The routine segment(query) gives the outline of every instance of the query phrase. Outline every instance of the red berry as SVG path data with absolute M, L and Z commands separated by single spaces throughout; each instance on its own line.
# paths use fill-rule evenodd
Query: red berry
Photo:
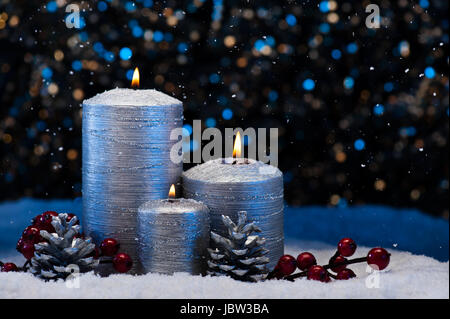
M 32 221 L 32 225 L 37 225 L 37 224 L 39 220 L 42 215 L 40 214 L 38 215 L 33 218 L 32 217 L 31 223 Z
M 377 270 L 381 270 L 385 269 L 388 265 L 390 261 L 390 254 L 384 249 L 380 247 L 378 247 L 370 250 L 367 256 L 367 263 L 373 268 Z
M 328 273 L 323 267 L 318 265 L 313 265 L 315 266 L 310 267 L 307 274 L 307 278 L 310 280 L 315 280 L 323 282 L 329 282 L 330 280 Z
M 23 232 L 22 236 L 23 240 L 28 241 L 30 241 L 34 243 L 38 243 L 44 241 L 40 234 L 40 228 L 39 228 L 36 226 L 28 226 Z
M 304 271 L 308 269 L 312 266 L 317 264 L 316 257 L 315 259 L 314 255 L 308 252 L 304 252 L 300 254 L 299 254 L 297 258 L 297 266 L 300 270 Z
M 351 269 L 347 269 L 347 268 L 339 271 L 336 277 L 339 280 L 348 280 L 348 279 L 356 277 L 356 275 Z
M 34 224 L 42 230 L 45 230 L 49 232 L 49 233 L 53 233 L 56 231 L 55 230 L 51 223 L 53 219 L 54 216 L 58 216 L 58 214 L 56 212 L 52 211 L 47 211 L 40 215 L 40 216 Z
M 100 245 L 100 248 L 103 256 L 113 257 L 118 251 L 120 246 L 117 240 L 113 238 L 105 238 Z
M 340 240 L 338 244 L 338 250 L 341 255 L 345 257 L 348 257 L 353 255 L 356 250 L 357 246 L 353 239 L 349 238 L 344 238 Z
M 35 248 L 33 242 L 29 241 L 24 241 L 23 243 L 20 251 L 24 257 L 28 260 L 29 260 L 34 256 Z
M 16 250 L 19 252 L 21 252 L 21 250 L 23 246 L 24 241 L 22 237 L 18 240 L 18 241 L 16 245 Z
M 13 263 L 5 263 L 1 268 L 1 272 L 16 272 L 18 271 L 18 267 Z
M 329 264 L 332 266 L 331 269 L 333 272 L 337 273 L 346 268 L 346 265 L 343 265 L 334 267 L 335 264 L 339 264 L 340 263 L 346 262 L 347 260 L 345 257 L 341 256 L 336 256 L 338 257 L 333 257 L 329 260 Z
M 133 263 L 131 257 L 127 254 L 123 253 L 119 253 L 114 256 L 113 261 L 113 265 L 116 271 L 120 272 L 121 273 L 125 273 L 129 271 L 132 267 Z
M 293 256 L 289 255 L 283 255 L 279 260 L 277 265 L 276 267 L 279 273 L 283 276 L 287 276 L 293 273 L 297 267 L 296 260 Z

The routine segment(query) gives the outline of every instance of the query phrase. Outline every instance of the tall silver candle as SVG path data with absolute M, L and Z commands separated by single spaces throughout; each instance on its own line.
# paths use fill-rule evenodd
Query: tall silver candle
M 182 163 L 176 164 L 170 160 L 170 149 L 176 141 L 170 141 L 170 132 L 175 128 L 182 128 L 183 104 L 176 99 L 155 90 L 114 89 L 97 95 L 83 102 L 82 131 L 82 182 L 83 204 L 83 229 L 97 244 L 105 238 L 114 236 L 120 243 L 122 251 L 128 253 L 135 263 L 130 273 L 139 273 L 140 269 L 137 254 L 136 216 L 139 205 L 149 200 L 166 198 L 168 188 L 179 180 L 182 170 Z
M 193 199 L 177 199 L 155 200 L 147 202 L 139 207 L 138 216 L 138 255 L 144 272 L 155 272 L 169 274 L 176 272 L 187 272 L 195 275 L 204 273 L 206 269 L 206 256 L 210 238 L 210 230 L 209 209 L 203 204 Z
M 237 211 L 247 211 L 249 222 L 255 222 L 262 230 L 261 236 L 266 238 L 265 248 L 270 250 L 268 256 L 270 260 L 268 267 L 273 268 L 284 251 L 283 218 L 283 180 L 281 171 L 274 167 L 252 159 L 238 160 L 232 158 L 212 160 L 192 168 L 182 174 L 183 194 L 185 198 L 191 198 L 202 202 L 207 205 L 210 210 L 211 230 L 222 235 L 226 235 L 226 229 L 221 220 L 221 215 L 230 216 L 232 220 L 237 220 Z

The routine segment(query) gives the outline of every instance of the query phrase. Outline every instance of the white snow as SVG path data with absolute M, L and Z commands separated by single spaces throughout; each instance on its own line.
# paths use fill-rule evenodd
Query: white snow
M 117 88 L 98 94 L 91 98 L 83 101 L 83 104 L 92 105 L 100 105 L 123 106 L 165 106 L 182 104 L 182 102 L 162 92 L 152 89 L 140 89 Z
M 286 252 L 296 257 L 300 252 L 309 251 L 313 253 L 321 264 L 325 264 L 334 253 L 336 247 L 321 242 L 305 240 L 317 239 L 334 243 L 343 235 L 353 237 L 360 244 L 354 257 L 365 256 L 369 249 L 362 244 L 372 247 L 382 245 L 392 253 L 391 262 L 387 269 L 378 274 L 380 288 L 367 288 L 366 281 L 373 284 L 377 278 L 373 273 L 367 273 L 365 263 L 349 266 L 359 277 L 346 281 L 336 281 L 326 284 L 302 279 L 292 282 L 273 280 L 260 283 L 245 283 L 226 278 L 193 276 L 186 274 L 165 275 L 149 274 L 143 276 L 113 275 L 107 278 L 101 278 L 92 274 L 82 274 L 79 279 L 79 288 L 68 288 L 65 282 L 45 282 L 27 273 L 0 273 L 0 298 L 222 298 L 370 298 L 449 298 L 449 268 L 448 255 L 442 252 L 448 251 L 448 222 L 432 218 L 414 210 L 396 210 L 386 207 L 356 206 L 343 209 L 335 209 L 318 207 L 286 208 L 285 220 Z M 18 201 L 0 203 L 0 261 L 5 262 L 14 262 L 21 266 L 25 260 L 14 250 L 16 241 L 33 216 L 46 210 L 54 210 L 60 212 L 71 212 L 81 216 L 81 200 L 41 200 L 24 198 Z M 395 246 L 400 249 L 406 249 L 428 254 L 447 262 L 440 262 L 433 258 L 398 250 Z M 322 223 L 323 219 L 327 219 L 327 223 Z
M 64 281 L 52 282 L 45 282 L 25 273 L 0 273 L 0 298 L 173 298 L 177 299 L 190 298 L 216 298 L 220 299 L 239 298 L 247 299 L 270 298 L 407 298 L 449 298 L 449 262 L 443 263 L 428 257 L 413 255 L 407 252 L 391 250 L 391 263 L 387 269 L 376 274 L 366 272 L 366 263 L 357 264 L 350 267 L 359 277 L 346 281 L 334 281 L 328 284 L 302 279 L 292 282 L 274 280 L 258 283 L 243 283 L 229 278 L 192 276 L 184 273 L 178 273 L 172 276 L 155 274 L 149 274 L 141 276 L 115 275 L 105 278 L 101 278 L 93 274 L 82 274 L 79 278 L 79 288 L 74 287 L 77 281 L 69 281 L 69 288 Z M 303 242 L 291 242 L 287 247 L 287 252 L 295 256 L 300 252 L 307 250 L 313 253 L 320 263 L 326 263 L 334 252 L 334 248 L 319 243 Z M 359 247 L 355 257 L 363 256 L 370 248 Z M 378 281 L 380 287 L 374 287 Z

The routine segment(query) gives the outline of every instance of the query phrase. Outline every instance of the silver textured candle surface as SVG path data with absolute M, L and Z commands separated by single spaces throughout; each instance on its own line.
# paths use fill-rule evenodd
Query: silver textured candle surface
M 252 159 L 240 160 L 241 164 L 231 164 L 237 162 L 231 158 L 226 159 L 216 159 L 194 167 L 186 171 L 182 175 L 183 194 L 185 198 L 191 198 L 202 202 L 207 205 L 210 210 L 211 230 L 222 235 L 227 235 L 220 215 L 230 216 L 232 220 L 237 220 L 237 211 L 247 211 L 248 220 L 257 224 L 262 230 L 261 236 L 266 238 L 265 248 L 270 250 L 268 256 L 270 260 L 268 267 L 273 268 L 284 251 L 283 218 L 283 179 L 281 171 L 274 167 Z
M 134 265 L 130 273 L 139 273 L 140 269 L 137 257 L 136 215 L 139 205 L 149 200 L 166 198 L 169 186 L 178 182 L 182 169 L 182 163 L 174 164 L 170 158 L 170 151 L 175 142 L 170 140 L 170 132 L 175 128 L 181 128 L 183 109 L 181 102 L 163 93 L 153 90 L 114 89 L 97 95 L 83 102 L 82 127 L 82 182 L 83 204 L 83 229 L 97 244 L 107 237 L 113 237 L 120 242 L 122 252 L 128 253 L 132 257 Z
M 144 272 L 154 272 L 168 274 L 172 274 L 176 272 L 187 272 L 195 275 L 204 273 L 206 269 L 206 255 L 210 240 L 210 230 L 209 209 L 203 204 L 193 199 L 177 199 L 155 200 L 147 202 L 139 207 L 138 216 L 138 255 Z

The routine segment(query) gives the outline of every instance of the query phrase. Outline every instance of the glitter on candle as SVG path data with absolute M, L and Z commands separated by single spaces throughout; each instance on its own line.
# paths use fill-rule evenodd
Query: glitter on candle
M 136 226 L 136 216 L 139 205 L 150 200 L 159 199 L 167 201 L 167 192 L 170 186 L 178 181 L 182 171 L 182 163 L 173 163 L 170 158 L 170 151 L 174 143 L 169 137 L 173 129 L 182 127 L 183 106 L 180 101 L 156 90 L 138 90 L 117 88 L 97 95 L 83 102 L 82 127 L 83 229 L 98 243 L 105 238 L 112 237 L 120 241 L 121 248 L 128 253 L 135 262 L 131 273 L 140 273 L 141 269 L 137 257 Z
M 274 267 L 280 256 L 284 254 L 283 219 L 284 203 L 283 174 L 276 167 L 251 159 L 246 159 L 246 165 L 223 165 L 233 162 L 233 158 L 211 160 L 193 167 L 182 174 L 183 196 L 203 202 L 210 209 L 211 230 L 219 234 L 226 234 L 226 229 L 223 225 L 221 215 L 229 216 L 233 220 L 237 219 L 237 212 L 241 210 L 247 211 L 249 221 L 254 221 L 262 230 L 261 236 L 267 239 L 265 248 L 269 250 L 268 256 L 270 259 L 269 268 Z
M 168 274 L 176 272 L 187 272 L 191 274 L 204 274 L 206 269 L 206 257 L 210 236 L 210 227 L 209 210 L 207 206 L 200 202 L 192 199 L 179 198 L 170 200 L 151 200 L 141 205 L 138 209 L 137 220 L 137 245 L 138 255 L 144 272 L 154 272 Z

